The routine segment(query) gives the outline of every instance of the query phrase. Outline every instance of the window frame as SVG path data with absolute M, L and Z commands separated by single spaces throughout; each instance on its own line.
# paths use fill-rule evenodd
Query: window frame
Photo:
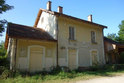
M 74 27 L 70 26 L 69 27 L 69 40 L 75 40 L 76 38 L 75 33 L 76 35 L 76 29 Z
M 92 52 L 94 51 L 98 52 L 96 53 L 97 55 L 97 61 L 99 66 L 99 60 L 100 62 L 99 57 L 99 51 L 96 49 L 91 49 L 90 52 L 90 65 L 93 66 L 92 59 Z
M 95 31 L 91 31 L 91 38 L 91 43 L 97 44 L 96 39 L 96 32 Z M 95 35 L 92 34 L 93 32 L 94 34 Z M 94 39 L 92 39 L 93 38 L 94 36 Z

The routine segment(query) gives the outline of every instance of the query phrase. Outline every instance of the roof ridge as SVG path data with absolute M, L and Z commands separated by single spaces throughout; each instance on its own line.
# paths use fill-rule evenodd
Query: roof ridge
M 117 45 L 121 44 L 119 45 L 124 45 L 123 43 L 113 40 L 104 36 L 104 40 L 111 42 L 114 44 L 119 44 Z
M 49 11 L 45 9 L 40 8 L 39 12 L 40 11 L 44 11 L 51 14 L 58 15 L 60 16 L 61 15 L 69 17 L 75 19 L 86 22 L 86 23 L 93 24 L 99 26 L 103 26 L 101 27 L 107 28 L 107 26 L 104 26 L 104 25 L 93 22 L 90 22 L 86 20 L 73 16 L 61 13 L 59 13 L 55 11 Z M 36 18 L 36 20 L 37 20 L 37 19 Z M 36 24 L 37 26 L 37 23 Z
M 9 25 L 12 24 L 21 26 L 34 28 L 33 26 L 24 25 L 11 22 L 8 22 Z

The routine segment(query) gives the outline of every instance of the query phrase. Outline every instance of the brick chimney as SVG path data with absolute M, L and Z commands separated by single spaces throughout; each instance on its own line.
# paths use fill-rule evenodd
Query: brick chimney
M 53 2 L 49 1 L 47 3 L 47 10 L 50 11 L 51 11 L 51 3 Z
M 59 6 L 58 7 L 58 11 L 59 13 L 63 13 L 63 7 Z
M 92 22 L 92 15 L 89 15 L 88 17 L 88 21 Z

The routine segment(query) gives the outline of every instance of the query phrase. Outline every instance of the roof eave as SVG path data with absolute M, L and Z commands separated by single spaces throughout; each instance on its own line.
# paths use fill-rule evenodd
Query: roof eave
M 37 13 L 37 17 L 35 21 L 34 27 L 37 27 L 38 22 L 40 18 L 42 11 L 43 10 L 39 10 L 38 15 Z
M 23 39 L 36 40 L 43 41 L 56 42 L 58 40 L 53 40 L 43 39 L 31 38 L 26 37 L 14 36 L 7 36 L 10 38 Z
M 4 46 L 6 50 L 8 48 L 8 44 L 9 38 L 7 33 L 6 36 Z

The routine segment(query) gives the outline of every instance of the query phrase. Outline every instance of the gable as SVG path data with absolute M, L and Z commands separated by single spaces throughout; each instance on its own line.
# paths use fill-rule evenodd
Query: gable
M 35 27 L 44 29 L 44 30 L 50 34 L 54 39 L 56 39 L 56 35 L 57 23 L 56 16 L 46 12 L 42 11 L 41 15 L 40 16 L 36 26 Z

